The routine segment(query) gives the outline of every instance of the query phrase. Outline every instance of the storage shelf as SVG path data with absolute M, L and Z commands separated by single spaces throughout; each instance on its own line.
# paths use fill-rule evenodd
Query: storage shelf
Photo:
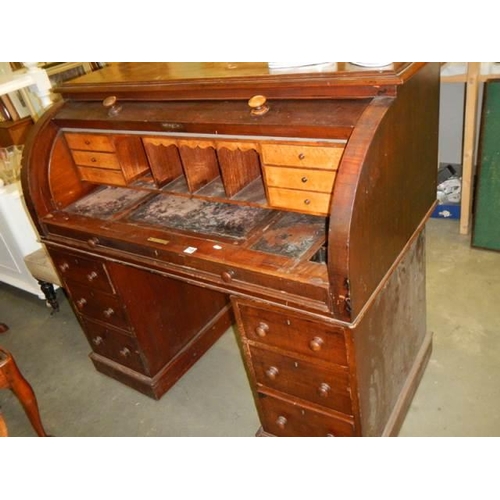
M 0 95 L 3 95 L 30 87 L 32 87 L 36 95 L 40 100 L 42 109 L 51 105 L 52 101 L 50 95 L 51 83 L 47 74 L 44 70 L 36 66 L 36 63 L 24 63 L 29 65 L 26 70 L 21 70 L 15 71 L 10 74 L 0 76 Z M 36 118 L 34 110 L 30 109 L 33 117 Z
M 500 78 L 500 63 L 493 63 L 469 62 L 465 63 L 444 63 L 441 72 L 441 83 L 462 83 L 466 85 L 464 132 L 462 155 L 462 189 L 460 223 L 460 233 L 465 235 L 470 233 L 471 225 L 474 184 L 475 162 L 477 125 L 477 115 L 479 111 L 478 100 L 480 84 L 495 78 Z

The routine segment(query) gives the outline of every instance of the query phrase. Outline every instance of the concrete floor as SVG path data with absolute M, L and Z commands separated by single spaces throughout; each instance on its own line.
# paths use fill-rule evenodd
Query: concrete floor
M 90 349 L 62 291 L 58 293 L 62 310 L 52 317 L 44 302 L 31 295 L 0 282 L 0 320 L 10 326 L 10 331 L 0 336 L 0 344 L 13 353 L 21 370 L 35 390 L 46 430 L 56 436 L 253 436 L 259 425 L 250 390 L 233 331 L 229 329 L 204 357 L 159 401 L 155 401 L 97 372 L 88 357 Z M 500 436 L 500 290 L 500 253 L 471 249 L 468 237 L 458 235 L 458 221 L 430 219 L 427 229 L 428 328 L 434 333 L 434 346 L 431 359 L 401 431 L 400 436 Z M 11 436 L 31 436 L 35 435 L 17 400 L 9 391 L 1 390 L 0 405 Z

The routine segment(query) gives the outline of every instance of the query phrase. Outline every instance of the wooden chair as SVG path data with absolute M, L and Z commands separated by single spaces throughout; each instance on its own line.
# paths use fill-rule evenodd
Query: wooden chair
M 57 312 L 59 309 L 59 305 L 55 291 L 54 284 L 62 288 L 62 284 L 58 276 L 53 263 L 48 253 L 44 247 L 43 247 L 38 250 L 24 257 L 24 261 L 28 269 L 32 275 L 38 282 L 47 302 L 51 307 L 53 312 Z
M 30 421 L 38 436 L 43 437 L 49 437 L 43 427 L 35 394 L 31 386 L 22 375 L 10 353 L 0 347 L 0 389 L 8 388 L 12 390 L 21 403 Z M 8 435 L 4 419 L 0 413 L 0 437 Z M 0 323 L 0 333 L 7 331 L 8 327 L 4 324 Z

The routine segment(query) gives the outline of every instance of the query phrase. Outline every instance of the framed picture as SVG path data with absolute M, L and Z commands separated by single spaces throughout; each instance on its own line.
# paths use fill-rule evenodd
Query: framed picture
M 14 108 L 17 115 L 16 119 L 22 119 L 31 115 L 30 103 L 26 96 L 26 93 L 21 90 L 17 90 L 17 91 L 9 93 L 8 97 Z

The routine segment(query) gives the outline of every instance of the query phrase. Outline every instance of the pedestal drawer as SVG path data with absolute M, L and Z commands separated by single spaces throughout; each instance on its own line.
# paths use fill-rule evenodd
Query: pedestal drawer
M 354 423 L 348 419 L 344 420 L 322 412 L 303 407 L 299 405 L 273 397 L 259 392 L 259 402 L 261 413 L 261 423 L 265 432 L 276 436 L 285 437 L 350 437 L 355 435 Z
M 266 185 L 270 187 L 293 189 L 304 191 L 318 192 L 323 193 L 331 193 L 333 188 L 336 172 L 337 171 L 317 170 L 302 168 L 292 168 L 269 166 L 264 166 L 264 170 Z
M 129 325 L 128 319 L 124 309 L 118 297 L 74 283 L 66 281 L 68 291 L 78 311 L 84 316 L 88 318 L 98 320 L 108 324 L 119 328 L 128 329 Z
M 285 311 L 281 313 L 258 307 L 250 306 L 235 301 L 235 305 L 240 315 L 244 330 L 243 334 L 247 339 L 276 347 L 292 352 L 303 354 L 315 359 L 323 360 L 337 364 L 347 366 L 347 356 L 343 328 L 322 323 Z
M 109 135 L 77 133 L 64 133 L 66 140 L 70 148 L 74 150 L 80 150 L 110 152 L 114 152 L 115 148 L 111 138 Z
M 110 293 L 114 293 L 113 287 L 110 281 L 104 264 L 98 261 L 59 251 L 54 249 L 50 249 L 49 253 L 61 277 L 65 280 L 70 280 L 81 284 L 88 285 L 95 289 Z
M 274 208 L 281 208 L 318 215 L 328 215 L 331 201 L 331 193 L 326 193 L 312 192 L 305 190 L 297 190 L 272 187 L 268 187 L 269 205 Z
M 349 376 L 347 368 L 334 365 L 328 370 L 308 362 L 263 349 L 251 347 L 250 350 L 257 383 L 274 389 L 341 412 L 352 416 L 352 406 L 349 385 Z
M 263 163 L 273 165 L 280 165 L 301 167 L 306 166 L 321 169 L 328 169 L 335 170 L 338 166 L 344 150 L 343 145 L 329 146 L 307 146 L 299 144 L 291 145 L 269 144 L 262 144 Z
M 72 155 L 75 162 L 77 166 L 85 166 L 89 167 L 107 169 L 116 170 L 120 170 L 120 163 L 116 155 L 112 153 L 105 153 L 90 151 L 72 151 Z
M 85 326 L 84 331 L 87 338 L 94 352 L 139 372 L 145 372 L 145 366 L 140 354 L 140 351 L 136 339 L 124 333 L 112 328 L 84 319 L 83 322 Z

